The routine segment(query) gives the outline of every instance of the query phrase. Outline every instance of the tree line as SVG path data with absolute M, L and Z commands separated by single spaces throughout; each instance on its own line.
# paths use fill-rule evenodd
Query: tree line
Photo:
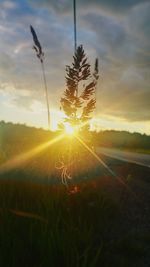
M 0 123 L 0 146 L 1 150 L 6 150 L 6 147 L 14 147 L 14 149 L 21 149 L 21 147 L 31 148 L 31 147 L 46 141 L 54 137 L 60 133 L 58 132 L 53 132 L 45 130 L 41 128 L 30 127 L 22 124 L 14 124 L 10 122 L 9 123 L 2 121 Z M 92 142 L 94 146 L 101 146 L 117 148 L 142 149 L 146 149 L 144 150 L 150 149 L 150 136 L 145 134 L 135 133 L 137 132 L 131 133 L 126 131 L 104 130 L 106 131 L 92 132 L 91 133 Z

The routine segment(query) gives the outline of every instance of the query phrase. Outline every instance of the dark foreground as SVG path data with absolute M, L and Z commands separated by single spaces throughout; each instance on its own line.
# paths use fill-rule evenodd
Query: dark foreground
M 14 182 L 15 174 L 13 173 L 13 179 L 10 179 L 11 173 L 6 176 L 4 181 L 1 175 L 0 190 L 0 266 L 5 267 L 47 267 L 51 266 L 80 267 L 108 266 L 123 267 L 146 267 L 150 266 L 150 169 L 147 168 L 110 159 L 107 161 L 108 165 L 123 179 L 124 185 L 118 180 L 109 176 L 96 173 L 89 179 L 80 182 L 75 181 L 67 190 L 62 184 L 56 185 L 36 184 L 30 181 L 26 182 L 23 180 Z M 22 171 L 16 175 L 22 177 Z

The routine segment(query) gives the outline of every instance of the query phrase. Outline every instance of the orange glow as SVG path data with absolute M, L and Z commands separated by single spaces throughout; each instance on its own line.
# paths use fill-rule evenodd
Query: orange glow
M 102 161 L 98 155 L 83 141 L 79 136 L 75 136 L 80 143 L 95 157 L 95 160 L 96 158 L 98 162 L 102 164 L 101 165 L 105 167 L 111 175 L 115 177 L 118 181 L 120 183 L 130 192 L 133 194 L 131 195 L 135 195 L 134 196 L 137 200 L 137 196 L 136 195 L 128 185 L 114 172 L 112 171 L 106 163 Z
M 38 146 L 31 150 L 27 152 L 23 153 L 4 163 L 0 166 L 0 174 L 4 172 L 9 171 L 16 168 L 17 167 L 21 166 L 22 164 L 27 162 L 31 159 L 38 154 L 42 153 L 41 152 L 49 147 L 54 144 L 61 140 L 64 136 L 64 134 L 62 134 L 51 140 Z
M 80 192 L 80 188 L 78 186 L 74 186 L 73 188 L 69 190 L 69 194 L 75 194 Z
M 76 130 L 75 127 L 74 127 L 68 123 L 63 124 L 65 125 L 65 131 L 67 135 L 74 135 Z
M 110 174 L 116 177 L 116 174 L 103 162 L 100 158 L 87 144 L 78 136 L 76 136 L 77 140 L 92 154 L 97 160 L 100 164 L 101 162 L 101 165 L 105 167 L 108 171 L 108 172 L 112 173 Z

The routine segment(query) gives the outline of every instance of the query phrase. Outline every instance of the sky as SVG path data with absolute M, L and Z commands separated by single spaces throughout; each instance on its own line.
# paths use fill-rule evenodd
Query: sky
M 77 10 L 77 45 L 82 44 L 92 68 L 96 57 L 99 59 L 99 65 L 100 77 L 97 89 L 97 104 L 92 123 L 92 128 L 97 130 L 112 129 L 150 134 L 150 18 L 150 1 L 142 0 L 76 0 Z M 73 0 L 67 0 L 0 0 L 0 110 L 0 120 L 23 123 L 34 126 L 41 127 L 47 127 L 47 119 L 46 102 L 43 87 L 43 81 L 40 64 L 32 48 L 33 42 L 29 28 L 30 24 L 34 27 L 41 43 L 45 54 L 45 68 L 48 87 L 50 108 L 51 112 L 51 129 L 56 129 L 57 123 L 64 117 L 59 108 L 61 98 L 65 89 L 65 73 L 66 65 L 71 65 L 74 47 L 73 24 Z

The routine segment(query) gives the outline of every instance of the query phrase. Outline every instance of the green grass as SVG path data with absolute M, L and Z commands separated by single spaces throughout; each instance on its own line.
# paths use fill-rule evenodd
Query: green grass
M 13 267 L 19 266 L 26 267 L 47 267 L 51 266 L 78 267 L 97 267 L 101 266 L 106 267 L 112 266 L 123 267 L 142 266 L 141 263 L 149 251 L 149 246 L 150 236 L 145 232 L 144 234 L 133 232 L 133 226 L 124 231 L 121 226 L 124 223 L 128 225 L 128 222 L 123 221 L 123 203 L 118 199 L 114 193 L 106 190 L 110 179 L 106 177 L 101 177 L 101 179 L 96 179 L 76 184 L 79 192 L 73 193 L 73 188 L 68 189 L 61 185 L 45 185 L 22 181 L 22 182 L 6 180 L 0 182 L 0 258 L 0 266 Z M 103 183 L 107 180 L 107 184 Z
M 62 186 L 50 186 L 34 185 L 30 183 L 6 182 L 0 182 L 0 199 L 1 207 L 0 214 L 1 218 L 0 239 L 0 266 L 37 266 L 69 266 L 98 266 L 104 259 L 105 235 L 109 229 L 115 222 L 118 211 L 118 205 L 114 200 L 96 188 L 92 184 L 80 184 L 80 191 L 75 194 L 71 194 Z M 14 214 L 14 210 L 19 212 Z
M 7 172 L 0 174 L 0 266 L 5 267 L 61 267 L 134 267 L 143 267 L 143 260 L 148 254 L 150 237 L 147 230 L 144 225 L 142 229 L 143 233 L 134 231 L 135 225 L 130 221 L 130 217 L 126 218 L 128 210 L 137 210 L 139 203 L 137 204 L 134 198 L 114 177 L 110 177 L 104 168 L 88 153 L 81 146 L 74 143 L 74 147 L 71 154 L 74 164 L 68 169 L 73 178 L 69 183 L 69 189 L 61 184 L 61 171 L 55 168 L 56 163 L 59 163 L 60 152 L 68 154 L 68 139 L 65 143 L 60 143 L 49 148 L 22 165 Z M 1 144 L 0 159 L 0 164 L 47 141 L 56 135 L 49 137 L 49 132 L 42 133 L 41 130 L 29 129 L 25 127 L 21 127 L 22 135 L 15 131 L 4 131 Z M 134 165 L 120 162 L 110 158 L 106 163 L 122 178 L 123 176 L 126 184 L 134 190 L 134 186 L 145 192 L 145 188 L 148 189 L 149 173 L 142 167 L 138 167 Z M 78 188 L 77 192 L 73 191 L 75 185 Z M 77 157 L 75 153 L 76 149 L 79 151 Z

